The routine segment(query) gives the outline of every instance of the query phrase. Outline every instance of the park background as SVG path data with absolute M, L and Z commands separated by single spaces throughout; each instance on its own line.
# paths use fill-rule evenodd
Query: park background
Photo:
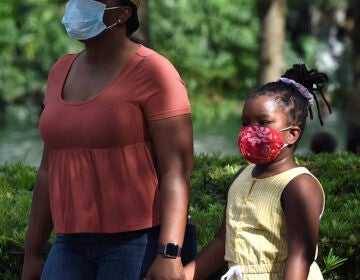
M 236 143 L 241 124 L 240 117 L 243 100 L 252 89 L 263 82 L 275 80 L 294 63 L 305 63 L 310 68 L 316 68 L 328 74 L 330 81 L 325 93 L 333 108 L 333 114 L 328 114 L 323 106 L 325 127 L 320 127 L 315 109 L 314 120 L 310 121 L 297 151 L 297 161 L 311 170 L 323 183 L 327 196 L 327 207 L 322 222 L 319 260 L 327 279 L 360 279 L 360 271 L 356 267 L 360 260 L 360 204 L 360 158 L 354 153 L 360 137 L 360 0 L 354 0 L 198 0 L 143 0 L 140 12 L 141 28 L 136 36 L 149 46 L 165 56 L 175 65 L 186 84 L 193 111 L 196 163 L 192 178 L 192 203 L 190 210 L 198 227 L 198 244 L 200 248 L 212 237 L 222 217 L 225 193 L 232 177 L 241 164 L 245 163 L 238 153 Z M 68 38 L 61 22 L 66 1 L 54 0 L 1 0 L 0 13 L 0 218 L 0 279 L 18 279 L 22 258 L 22 247 L 36 169 L 40 161 L 42 145 L 37 127 L 48 72 L 54 62 L 66 53 L 80 51 L 83 45 Z M 337 154 L 309 155 L 310 138 L 318 131 L 327 131 L 335 137 L 338 143 Z
M 240 116 L 242 101 L 247 94 L 259 84 L 276 79 L 294 63 L 304 63 L 310 68 L 316 68 L 327 73 L 330 81 L 325 93 L 333 108 L 333 114 L 329 115 L 323 106 L 325 126 L 320 128 L 316 113 L 307 130 L 297 152 L 302 155 L 308 153 L 310 139 L 318 131 L 329 131 L 338 141 L 338 151 L 349 149 L 355 151 L 355 143 L 360 143 L 360 1 L 346 0 L 314 0 L 310 1 L 280 0 L 204 0 L 200 1 L 182 0 L 143 0 L 140 12 L 141 29 L 136 34 L 144 43 L 167 57 L 177 68 L 186 84 L 192 105 L 194 123 L 195 153 L 219 152 L 223 154 L 237 154 L 236 140 L 240 127 Z M 37 127 L 48 72 L 55 61 L 65 54 L 82 50 L 82 44 L 68 38 L 61 22 L 66 1 L 54 0 L 1 0 L 0 10 L 0 163 L 22 160 L 33 165 L 39 165 L 42 146 Z

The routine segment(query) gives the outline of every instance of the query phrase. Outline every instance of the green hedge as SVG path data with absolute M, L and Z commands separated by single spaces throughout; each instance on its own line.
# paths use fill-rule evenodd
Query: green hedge
M 324 273 L 325 279 L 360 279 L 360 249 L 360 157 L 353 154 L 343 153 L 341 154 L 331 154 L 311 155 L 304 157 L 297 157 L 298 164 L 308 167 L 312 172 L 322 182 L 326 195 L 326 207 L 321 224 L 318 262 Z M 8 279 L 15 280 L 19 278 L 23 256 L 23 245 L 30 207 L 32 191 L 36 173 L 36 168 L 21 163 L 0 165 L 0 279 Z M 230 156 L 220 157 L 216 154 L 208 155 L 201 154 L 196 156 L 195 167 L 192 175 L 190 212 L 197 227 L 198 249 L 200 250 L 214 235 L 222 221 L 227 190 L 234 175 L 245 162 L 240 156 Z

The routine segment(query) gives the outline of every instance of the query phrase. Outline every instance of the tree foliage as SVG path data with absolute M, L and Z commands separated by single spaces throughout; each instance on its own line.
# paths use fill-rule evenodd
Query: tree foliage
M 41 98 L 48 72 L 51 66 L 59 57 L 67 52 L 73 51 L 77 48 L 78 44 L 65 36 L 65 32 L 63 27 L 60 23 L 64 8 L 64 1 L 58 0 L 3 0 L 0 6 L 0 31 L 2 35 L 0 37 L 0 66 L 0 103 L 14 104 L 19 103 L 25 103 L 30 100 L 33 102 L 41 102 Z
M 259 26 L 258 19 L 253 16 L 256 8 L 253 0 L 240 0 L 236 1 L 222 0 L 193 1 L 189 0 L 150 0 L 152 46 L 171 60 L 180 72 L 188 87 L 191 94 L 196 94 L 202 91 L 213 93 L 238 92 L 245 92 L 254 86 L 258 64 L 257 55 L 258 44 L 257 40 Z
M 260 21 L 257 15 L 257 1 L 247 0 L 212 0 L 202 1 L 180 0 L 146 0 L 149 5 L 152 48 L 166 56 L 176 66 L 187 85 L 190 95 L 206 94 L 212 96 L 230 96 L 243 97 L 256 86 L 257 74 L 259 66 L 259 35 Z M 82 48 L 81 44 L 68 38 L 61 22 L 65 1 L 59 0 L 3 0 L 0 6 L 0 66 L 0 115 L 6 105 L 41 103 L 48 72 L 52 64 L 65 53 L 77 51 Z M 339 6 L 344 4 L 347 0 L 331 0 L 297 1 L 289 0 L 286 56 L 287 66 L 302 60 L 311 67 L 316 66 L 317 60 L 325 55 L 329 48 L 328 39 L 331 34 L 329 24 L 310 27 L 312 20 L 308 13 L 315 7 L 326 11 L 323 15 L 330 14 Z M 336 57 L 340 69 L 334 75 L 349 77 L 347 66 L 342 63 L 342 56 Z
M 257 66 L 257 47 L 258 21 L 254 14 L 254 2 L 250 0 L 240 0 L 235 2 L 228 0 L 221 1 L 217 0 L 200 1 L 180 0 L 150 0 L 151 19 L 151 35 L 152 47 L 169 58 L 175 65 L 181 74 L 187 85 L 190 93 L 204 92 L 223 95 L 227 92 L 245 92 L 254 86 Z M 0 6 L 0 30 L 2 35 L 0 41 L 0 105 L 7 105 L 35 103 L 41 104 L 48 71 L 56 60 L 67 52 L 73 52 L 81 48 L 80 44 L 68 38 L 60 20 L 64 11 L 64 1 L 58 0 L 4 0 Z

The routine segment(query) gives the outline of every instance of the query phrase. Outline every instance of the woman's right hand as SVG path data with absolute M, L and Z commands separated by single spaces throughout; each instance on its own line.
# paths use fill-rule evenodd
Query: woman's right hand
M 44 262 L 42 255 L 43 250 L 48 240 L 53 227 L 52 222 L 49 197 L 49 187 L 48 164 L 48 154 L 45 146 L 44 149 L 40 167 L 37 174 L 35 185 L 33 192 L 31 211 L 28 228 L 25 236 L 24 253 L 24 260 L 21 280 L 39 280 L 44 266 Z
M 26 257 L 25 257 L 23 266 L 22 271 L 22 275 L 21 280 L 39 280 L 41 276 L 42 270 L 44 266 L 44 261 L 42 257 L 30 256 Z

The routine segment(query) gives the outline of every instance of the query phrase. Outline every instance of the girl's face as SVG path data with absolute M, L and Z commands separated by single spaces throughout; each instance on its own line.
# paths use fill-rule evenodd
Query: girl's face
M 276 100 L 271 96 L 263 95 L 249 98 L 245 103 L 243 108 L 242 119 L 242 126 L 259 126 L 268 127 L 273 129 L 280 130 L 289 126 L 287 114 L 283 111 Z

